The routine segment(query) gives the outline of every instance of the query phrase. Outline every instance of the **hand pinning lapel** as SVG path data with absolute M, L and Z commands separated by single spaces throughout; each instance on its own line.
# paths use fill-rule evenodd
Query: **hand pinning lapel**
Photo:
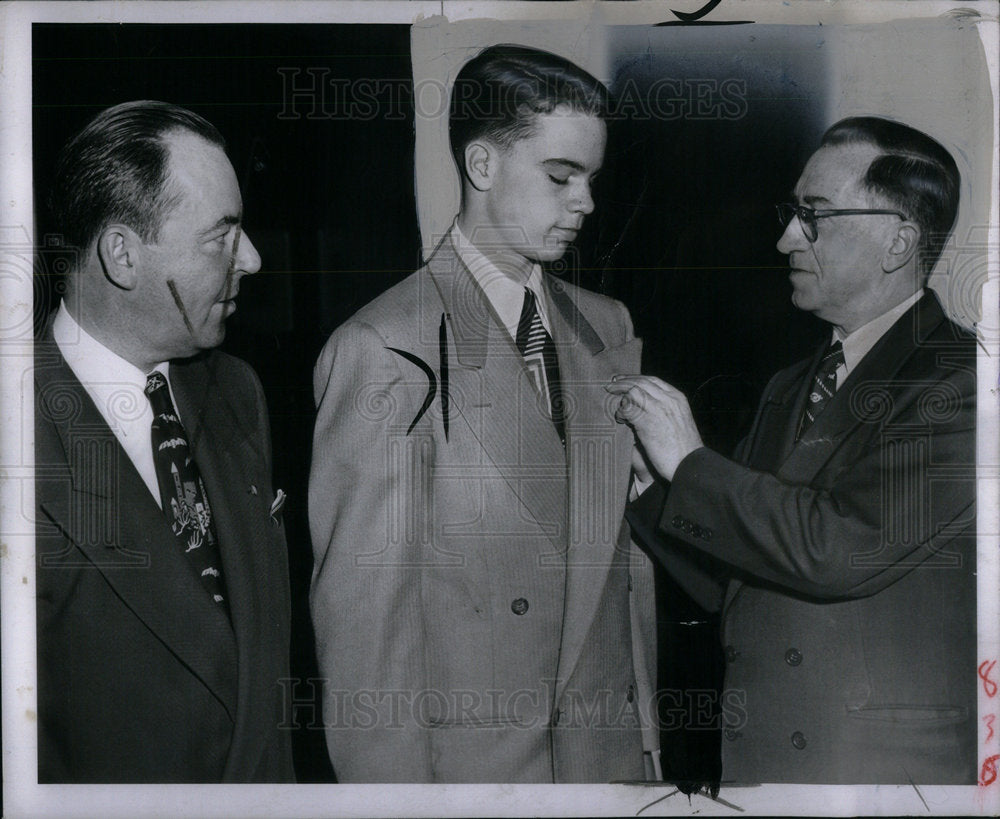
M 442 314 L 439 332 L 439 365 L 441 376 L 441 402 L 443 426 L 446 442 L 449 434 L 449 392 L 447 346 L 447 314 Z M 385 348 L 399 355 L 420 368 L 426 375 L 428 379 L 428 392 L 418 412 L 410 424 L 407 430 L 408 435 L 430 407 L 437 392 L 438 379 L 433 370 L 427 363 L 413 353 L 392 347 Z

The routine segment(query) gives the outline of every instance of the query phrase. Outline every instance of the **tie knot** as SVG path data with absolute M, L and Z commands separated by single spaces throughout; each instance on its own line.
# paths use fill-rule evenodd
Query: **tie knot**
M 166 379 L 162 373 L 158 371 L 154 371 L 147 376 L 147 381 L 145 391 L 147 395 L 151 395 L 155 392 L 167 386 Z
M 836 339 L 829 347 L 824 357 L 824 363 L 828 363 L 836 367 L 845 362 L 842 342 Z
M 524 287 L 524 298 L 522 305 L 521 320 L 518 324 L 526 322 L 529 323 L 540 320 L 540 316 L 537 306 L 537 300 L 534 292 L 529 287 Z
M 147 375 L 145 392 L 156 415 L 167 414 L 173 415 L 173 408 L 166 378 L 161 372 L 155 371 Z
M 831 375 L 837 371 L 837 368 L 847 363 L 844 360 L 844 346 L 839 339 L 830 345 L 819 365 L 820 372 Z

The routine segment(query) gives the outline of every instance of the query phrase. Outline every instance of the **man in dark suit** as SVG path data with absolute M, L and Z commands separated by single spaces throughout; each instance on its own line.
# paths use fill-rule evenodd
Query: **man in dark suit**
M 789 255 L 794 304 L 831 324 L 830 341 L 812 357 L 776 374 L 765 391 L 752 429 L 731 460 L 704 447 L 683 394 L 653 377 L 620 377 L 608 389 L 622 396 L 617 415 L 635 429 L 645 460 L 659 479 L 635 503 L 628 514 L 636 530 L 666 565 L 707 607 L 722 605 L 727 670 L 724 699 L 723 782 L 888 783 L 973 784 L 976 776 L 976 591 L 975 444 L 976 344 L 973 336 L 948 320 L 926 280 L 955 221 L 960 177 L 951 155 L 929 136 L 899 123 L 868 117 L 843 120 L 829 129 L 797 182 L 795 203 L 779 207 L 785 229 L 777 248 Z M 724 602 L 714 578 L 730 577 Z
M 241 277 L 258 271 L 261 259 L 240 226 L 242 207 L 238 184 L 217 129 L 184 108 L 141 100 L 102 111 L 62 151 L 54 177 L 51 207 L 75 256 L 62 303 L 36 344 L 35 388 L 38 736 L 39 782 L 292 782 L 290 734 L 282 728 L 281 678 L 288 677 L 289 601 L 286 546 L 272 489 L 268 417 L 258 378 L 247 364 L 212 349 L 222 342 Z

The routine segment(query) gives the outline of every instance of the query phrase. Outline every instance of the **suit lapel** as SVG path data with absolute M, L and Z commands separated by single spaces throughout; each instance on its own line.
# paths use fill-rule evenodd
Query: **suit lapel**
M 797 365 L 791 373 L 769 385 L 767 394 L 763 398 L 758 417 L 748 437 L 750 444 L 744 461 L 756 469 L 776 473 L 796 445 L 795 437 L 808 394 L 813 374 L 823 353 L 822 348 L 810 359 Z
M 214 368 L 205 359 L 172 368 L 171 379 L 181 416 L 188 432 L 193 454 L 206 488 L 219 540 L 233 625 L 239 635 L 238 624 L 255 621 L 253 609 L 255 602 L 252 591 L 256 586 L 253 561 L 254 551 L 242 547 L 255 539 L 249 525 L 255 520 L 252 506 L 256 492 L 264 492 L 264 487 L 256 487 L 243 465 L 254 462 L 253 441 L 238 424 L 237 417 L 224 401 L 225 391 L 219 389 Z
M 560 551 L 565 546 L 566 494 L 565 454 L 552 422 L 540 412 L 537 398 L 521 356 L 480 289 L 455 252 L 446 236 L 427 265 L 447 317 L 448 343 L 457 360 L 449 366 L 449 400 L 455 419 L 466 423 L 485 454 L 529 514 Z M 437 329 L 440 318 L 431 299 L 421 299 L 421 327 Z
M 186 429 L 190 418 L 189 438 L 208 494 L 217 531 L 229 601 L 232 631 L 236 641 L 235 667 L 239 667 L 237 723 L 227 769 L 238 770 L 254 769 L 260 750 L 256 729 L 268 724 L 259 711 L 270 706 L 260 699 L 261 677 L 274 669 L 271 658 L 284 649 L 274 645 L 274 600 L 262 596 L 259 590 L 276 586 L 278 579 L 261 582 L 279 567 L 286 572 L 283 561 L 267 551 L 267 547 L 283 548 L 268 535 L 272 525 L 265 514 L 270 482 L 253 467 L 268 460 L 257 449 L 255 430 L 248 430 L 239 422 L 260 408 L 234 407 L 228 403 L 234 393 L 218 383 L 226 375 L 218 369 L 220 359 L 211 354 L 171 368 L 171 380 Z M 243 399 L 253 400 L 253 394 L 240 394 Z
M 567 398 L 566 430 L 569 483 L 567 550 L 565 557 L 567 576 L 558 686 L 565 685 L 571 677 L 604 594 L 612 565 L 621 524 L 631 462 L 632 433 L 614 420 L 614 400 L 604 388 L 614 374 L 638 371 L 642 343 L 636 338 L 618 347 L 609 349 L 568 294 L 562 282 L 545 276 L 549 300 L 556 309 L 550 311 L 563 388 Z M 619 562 L 627 560 L 627 555 L 619 555 Z
M 163 515 L 134 466 L 86 392 L 53 344 L 43 354 L 48 360 L 36 369 L 37 411 L 52 422 L 60 436 L 70 477 L 70 491 L 42 502 L 42 509 L 102 574 L 121 599 L 171 651 L 198 676 L 226 708 L 231 717 L 235 717 L 235 691 L 231 671 L 236 661 L 226 621 L 201 587 Z M 94 520 L 102 522 L 106 536 L 94 538 Z M 65 413 L 66 406 L 72 406 L 73 412 Z

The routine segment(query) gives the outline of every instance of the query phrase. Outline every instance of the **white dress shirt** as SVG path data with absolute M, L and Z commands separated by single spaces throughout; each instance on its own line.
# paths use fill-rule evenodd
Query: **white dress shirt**
M 153 459 L 151 439 L 152 409 L 145 394 L 146 374 L 96 340 L 82 328 L 61 303 L 52 326 L 54 339 L 63 357 L 92 400 L 137 470 L 157 504 L 162 508 L 158 483 Z M 164 362 L 153 368 L 163 374 L 169 386 L 169 362 Z
M 451 240 L 460 258 L 484 293 L 488 301 L 515 342 L 524 301 L 524 288 L 528 287 L 534 294 L 538 311 L 546 331 L 552 334 L 547 297 L 543 286 L 541 269 L 539 263 L 534 263 L 527 282 L 521 282 L 498 268 L 467 239 L 455 221 L 450 232 Z
M 840 388 L 847 376 L 860 362 L 876 343 L 891 327 L 894 323 L 922 297 L 925 290 L 921 289 L 895 307 L 884 313 L 846 336 L 840 334 L 835 327 L 832 332 L 832 341 L 840 340 L 843 347 L 845 363 L 837 368 L 836 387 Z

